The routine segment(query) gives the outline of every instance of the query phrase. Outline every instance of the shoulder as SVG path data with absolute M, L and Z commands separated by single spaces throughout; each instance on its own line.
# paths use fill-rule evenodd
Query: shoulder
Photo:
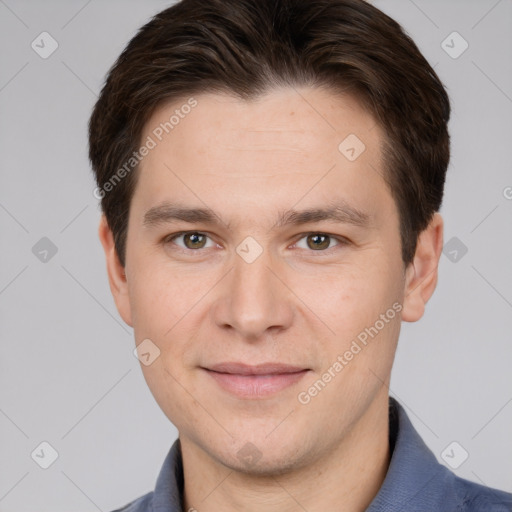
M 153 512 L 152 503 L 153 492 L 150 492 L 132 501 L 124 506 L 111 512 Z
M 441 512 L 512 512 L 512 493 L 492 488 L 460 477 L 439 461 L 414 428 L 403 407 L 395 400 L 390 397 L 390 443 L 392 454 L 388 472 L 380 490 L 368 512 L 378 512 L 394 510 L 406 510 L 410 512 L 423 512 L 427 510 Z
M 459 499 L 460 507 L 461 512 L 512 512 L 512 494 L 504 491 L 489 487 L 455 476 L 454 481 L 454 486 Z

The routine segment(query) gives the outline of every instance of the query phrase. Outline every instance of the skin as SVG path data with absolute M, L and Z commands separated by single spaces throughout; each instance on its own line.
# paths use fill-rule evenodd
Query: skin
M 160 356 L 149 366 L 140 365 L 148 385 L 160 407 L 179 431 L 184 464 L 184 510 L 213 511 L 312 511 L 335 510 L 358 511 L 366 509 L 382 485 L 390 460 L 388 440 L 388 386 L 402 319 L 411 323 L 420 319 L 437 283 L 437 268 L 443 244 L 443 220 L 438 213 L 420 236 L 414 260 L 406 269 L 401 259 L 398 211 L 382 175 L 381 149 L 383 132 L 353 98 L 317 88 L 281 88 L 250 102 L 219 93 L 196 95 L 198 105 L 143 160 L 130 211 L 125 269 L 120 265 L 106 220 L 100 221 L 99 236 L 105 251 L 110 287 L 120 315 L 134 329 L 136 344 L 148 338 L 160 349 Z M 228 360 L 254 364 L 277 361 L 311 369 L 298 383 L 264 399 L 242 399 L 222 390 L 202 367 Z M 280 210 L 320 207 L 340 198 L 371 216 L 371 225 L 365 228 L 329 220 L 272 229 Z M 403 308 L 308 404 L 301 404 L 296 397 L 321 377 L 362 331 L 376 322 L 396 302 Z M 209 207 L 225 222 L 216 226 L 181 221 L 148 227 L 143 225 L 144 212 L 164 201 L 178 201 L 190 207 Z M 356 134 L 367 148 L 355 161 L 349 161 L 337 148 L 349 134 Z M 264 251 L 253 263 L 247 263 L 235 250 L 247 236 L 253 237 Z M 176 102 L 157 108 L 143 131 L 142 141 L 181 104 Z M 197 231 L 208 236 L 205 247 L 197 249 L 183 237 L 170 241 L 165 237 L 183 231 Z M 254 464 L 236 454 L 250 441 L 260 457 Z M 307 235 L 331 234 L 329 248 L 315 249 Z

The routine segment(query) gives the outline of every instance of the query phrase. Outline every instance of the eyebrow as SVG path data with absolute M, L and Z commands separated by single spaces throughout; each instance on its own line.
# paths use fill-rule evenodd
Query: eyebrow
M 339 223 L 349 224 L 368 229 L 372 224 L 373 216 L 342 201 L 337 201 L 325 207 L 313 208 L 302 210 L 289 210 L 280 212 L 277 220 L 270 230 L 272 230 L 286 226 L 293 226 L 322 221 L 333 221 Z M 218 225 L 222 224 L 229 229 L 230 223 L 225 222 L 216 214 L 211 209 L 205 208 L 188 207 L 167 202 L 151 208 L 144 213 L 143 225 L 148 228 L 163 224 L 179 221 L 190 223 L 203 223 L 213 225 Z

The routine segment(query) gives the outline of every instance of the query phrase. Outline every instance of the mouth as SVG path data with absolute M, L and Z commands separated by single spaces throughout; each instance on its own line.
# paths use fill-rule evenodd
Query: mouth
M 311 369 L 279 363 L 266 363 L 254 366 L 241 363 L 221 363 L 207 368 L 201 367 L 219 386 L 223 390 L 240 398 L 253 399 L 269 397 L 299 382 Z

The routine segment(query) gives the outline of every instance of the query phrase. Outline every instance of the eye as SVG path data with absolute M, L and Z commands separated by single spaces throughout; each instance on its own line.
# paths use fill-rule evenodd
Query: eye
M 300 248 L 311 249 L 315 251 L 325 252 L 334 247 L 330 247 L 332 241 L 336 242 L 335 246 L 338 245 L 346 245 L 348 242 L 340 238 L 337 238 L 325 233 L 309 233 L 302 237 L 295 245 Z M 300 246 L 302 240 L 306 240 L 306 248 L 304 245 Z
M 188 232 L 182 232 L 167 236 L 164 240 L 165 244 L 173 244 L 185 251 L 196 251 L 200 249 L 212 248 L 216 244 L 204 233 L 196 231 L 190 231 Z M 335 237 L 325 233 L 315 232 L 306 234 L 293 245 L 302 249 L 309 249 L 315 252 L 327 252 L 337 246 L 347 245 L 350 242 L 341 237 Z M 179 240 L 183 241 L 180 243 L 176 242 Z M 210 245 L 207 244 L 209 239 Z
M 184 232 L 176 234 L 170 236 L 165 239 L 165 243 L 174 242 L 177 246 L 187 250 L 194 250 L 206 248 L 214 246 L 213 241 L 210 241 L 212 245 L 208 246 L 206 244 L 209 237 L 205 234 L 197 231 L 190 232 Z M 175 241 L 183 238 L 183 246 L 175 242 Z

